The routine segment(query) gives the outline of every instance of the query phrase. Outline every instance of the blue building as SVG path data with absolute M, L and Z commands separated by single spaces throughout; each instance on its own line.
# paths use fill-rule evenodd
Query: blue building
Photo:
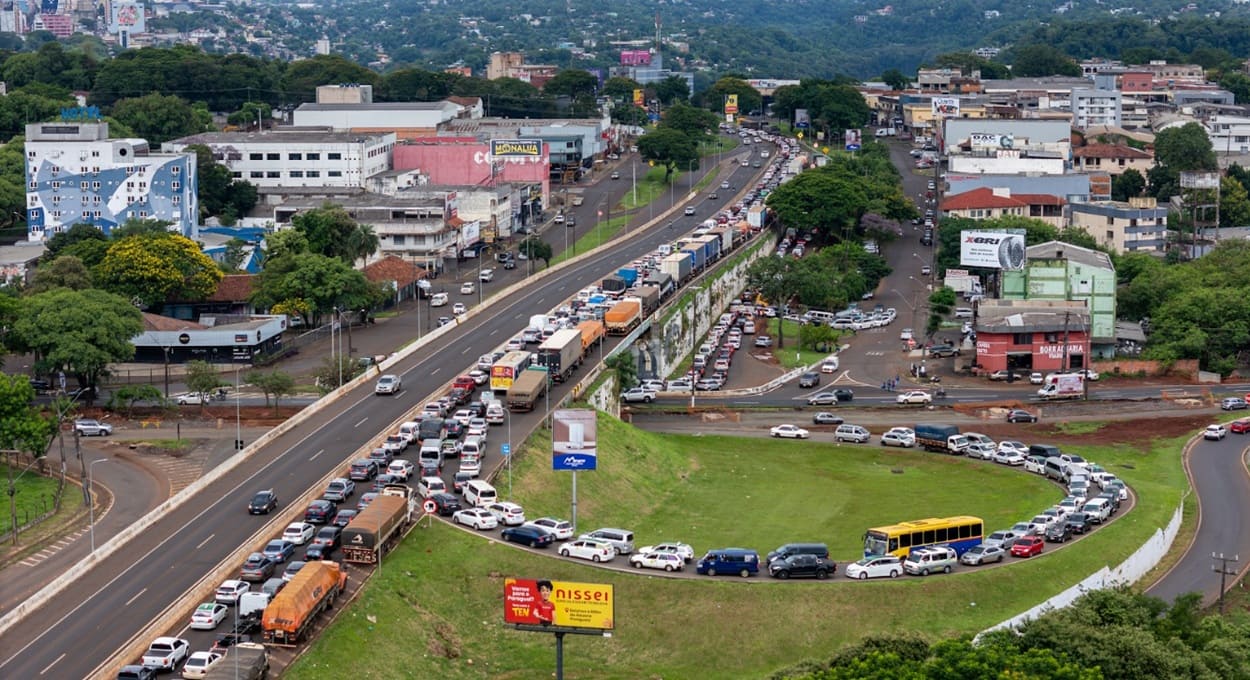
M 191 238 L 196 238 L 198 217 L 196 157 L 192 152 L 152 153 L 145 139 L 109 139 L 107 122 L 62 121 L 27 125 L 25 146 L 28 241 L 40 242 L 79 223 L 94 224 L 106 233 L 130 219 L 154 219 L 172 222 L 170 230 Z

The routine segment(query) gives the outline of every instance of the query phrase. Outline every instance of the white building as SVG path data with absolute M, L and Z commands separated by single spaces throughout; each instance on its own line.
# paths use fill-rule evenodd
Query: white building
M 1122 122 L 1121 114 L 1122 96 L 1118 90 L 1087 89 L 1073 89 L 1071 93 L 1071 107 L 1074 119 L 1072 124 L 1079 129 L 1085 129 L 1091 126 L 1102 125 L 1119 127 Z
M 1205 125 L 1214 150 L 1216 154 L 1245 154 L 1250 153 L 1250 118 L 1244 117 L 1217 115 Z
M 109 139 L 107 121 L 62 121 L 26 125 L 25 168 L 28 241 L 39 242 L 78 223 L 94 224 L 106 233 L 130 219 L 153 219 L 171 222 L 170 230 L 194 239 L 198 222 L 196 159 L 193 153 L 150 153 L 147 141 L 142 139 Z
M 245 180 L 256 186 L 262 198 L 272 204 L 275 197 L 294 194 L 349 195 L 363 191 L 370 178 L 391 169 L 391 155 L 397 138 L 394 133 L 369 134 L 334 132 L 325 128 L 297 128 L 293 127 L 253 132 L 209 132 L 186 137 L 164 144 L 167 149 L 181 151 L 194 144 L 204 145 L 212 150 L 214 158 L 228 168 L 234 178 Z

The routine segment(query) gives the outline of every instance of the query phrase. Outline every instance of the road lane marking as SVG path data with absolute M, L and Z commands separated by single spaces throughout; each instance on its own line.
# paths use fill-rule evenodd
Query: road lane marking
M 430 375 L 434 375 L 440 372 L 441 368 L 442 367 L 438 368 L 435 368 L 435 369 L 431 371 Z
M 492 336 L 493 336 L 497 334 L 498 333 L 498 329 L 494 329 L 487 335 Z
M 467 347 L 460 353 L 463 355 L 467 354 L 470 350 L 470 349 L 471 348 Z
M 309 458 L 309 462 L 311 462 L 321 455 L 325 450 L 325 448 L 321 449 L 315 453 Z
M 196 546 L 196 550 L 202 549 L 205 545 L 215 537 L 215 533 L 209 536 Z
M 43 675 L 67 655 L 67 653 L 63 653 L 41 671 L 39 675 Z
M 354 427 L 358 428 L 363 424 L 369 419 L 368 416 L 366 416 L 356 423 Z
M 125 602 L 124 606 L 128 606 L 132 603 L 147 591 L 147 588 L 145 587 Z M 207 543 L 207 538 L 206 541 L 198 546 L 197 545 L 197 549 Z M 210 540 L 212 537 L 210 535 Z

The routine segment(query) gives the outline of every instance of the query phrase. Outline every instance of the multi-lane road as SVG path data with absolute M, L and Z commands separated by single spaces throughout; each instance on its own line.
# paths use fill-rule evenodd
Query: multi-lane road
M 358 448 L 399 420 L 448 381 L 524 327 L 530 315 L 544 313 L 579 290 L 691 228 L 704 217 L 676 218 L 671 230 L 666 221 L 608 250 L 586 257 L 516 293 L 490 301 L 486 308 L 462 320 L 456 332 L 437 338 L 390 370 L 403 376 L 407 390 L 391 397 L 374 396 L 371 382 L 328 404 L 316 419 L 277 438 L 251 454 L 247 462 L 222 476 L 161 518 L 5 634 L 0 644 L 0 677 L 23 678 L 92 677 L 107 660 L 242 545 L 258 546 L 270 533 L 261 531 L 269 519 L 246 515 L 245 503 L 256 490 L 273 487 L 284 502 L 299 497 L 345 463 Z M 520 442 L 544 415 L 537 413 L 512 415 L 511 431 Z M 744 187 L 762 171 L 735 165 L 721 174 L 735 186 Z M 555 391 L 559 397 L 572 386 L 566 383 Z M 723 203 L 731 202 L 729 192 L 720 191 Z M 492 443 L 503 441 L 503 436 L 492 436 Z M 498 463 L 498 448 L 491 457 Z

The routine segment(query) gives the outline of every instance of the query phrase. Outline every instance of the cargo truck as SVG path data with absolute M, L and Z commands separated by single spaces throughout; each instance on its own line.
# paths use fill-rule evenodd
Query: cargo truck
M 628 286 L 625 280 L 619 276 L 615 275 L 611 275 L 602 280 L 600 286 L 604 293 L 613 297 L 619 297 L 623 295 Z
M 216 663 L 210 666 L 206 673 L 202 676 L 204 680 L 260 680 L 267 677 L 269 666 L 268 654 L 264 645 L 252 642 L 241 642 L 227 648 L 224 656 Z
M 339 594 L 345 589 L 348 574 L 337 563 L 329 561 L 311 561 L 299 570 L 283 589 L 277 593 L 265 610 L 262 618 L 263 640 L 266 644 L 291 647 L 297 645 L 311 630 L 319 613 L 332 607 Z
M 766 208 L 762 205 L 752 205 L 747 212 L 747 222 L 752 229 L 761 230 L 764 226 L 766 214 Z
M 694 273 L 701 272 L 707 263 L 706 258 L 706 253 L 702 243 L 692 240 L 682 246 L 682 252 L 690 257 L 690 270 Z
M 734 245 L 734 240 L 735 228 L 731 225 L 726 224 L 712 231 L 711 234 L 715 235 L 720 238 L 719 250 L 722 255 L 730 251 Z
M 410 494 L 384 492 L 349 522 L 342 532 L 341 537 L 343 554 L 346 562 L 360 564 L 376 564 L 384 553 L 401 537 L 403 528 L 411 521 L 412 505 L 409 498 Z
M 649 275 L 643 284 L 657 288 L 661 300 L 666 299 L 675 289 L 673 277 L 666 273 L 662 272 L 656 272 Z
M 604 317 L 607 333 L 611 335 L 625 335 L 638 326 L 642 319 L 641 304 L 637 298 L 631 298 L 620 301 L 609 310 Z
M 631 267 L 625 267 L 619 269 L 616 275 L 625 281 L 627 287 L 631 287 L 638 281 L 638 274 L 637 270 Z
M 693 271 L 691 254 L 683 252 L 678 252 L 666 256 L 661 262 L 661 271 L 671 277 L 677 286 L 684 284 L 691 275 Z
M 957 426 L 944 424 L 929 424 L 921 423 L 916 425 L 914 429 L 917 444 L 928 451 L 947 453 L 954 455 L 963 455 L 969 443 L 967 437 L 961 434 Z
M 559 330 L 539 346 L 535 359 L 535 363 L 546 368 L 547 372 L 555 382 L 564 382 L 581 361 L 583 354 L 582 334 L 577 328 Z
M 548 387 L 548 376 L 545 370 L 538 368 L 531 368 L 524 371 L 515 381 L 507 393 L 507 402 L 509 410 L 514 412 L 523 411 L 532 411 L 537 401 L 545 394 Z
M 507 353 L 492 365 L 490 381 L 491 390 L 495 392 L 506 392 L 511 386 L 516 377 L 532 363 L 532 354 L 527 351 L 512 351 Z
M 1046 383 L 1037 393 L 1038 397 L 1044 400 L 1078 399 L 1084 397 L 1084 377 L 1080 372 L 1050 376 Z
M 659 288 L 649 285 L 643 285 L 638 288 L 636 297 L 639 299 L 642 307 L 642 317 L 650 316 L 658 308 L 660 299 Z
M 603 322 L 587 320 L 578 324 L 577 329 L 581 334 L 583 350 L 582 353 L 584 358 L 592 348 L 598 345 L 602 342 L 605 335 L 605 330 Z

